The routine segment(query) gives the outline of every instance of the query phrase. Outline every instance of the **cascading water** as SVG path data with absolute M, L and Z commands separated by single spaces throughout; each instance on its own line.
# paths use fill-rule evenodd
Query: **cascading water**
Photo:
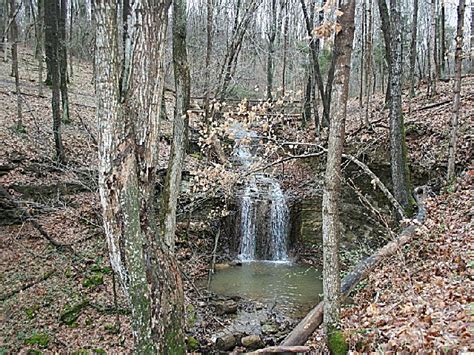
M 261 260 L 286 261 L 288 257 L 287 250 L 287 243 L 289 210 L 287 206 L 285 197 L 279 183 L 274 179 L 261 175 L 255 175 L 250 178 L 246 185 L 241 198 L 241 217 L 240 228 L 241 234 L 240 253 L 239 258 L 243 261 Z
M 289 211 L 284 194 L 277 180 L 262 174 L 252 174 L 247 181 L 241 195 L 240 242 L 240 248 L 239 259 L 243 261 L 263 260 L 284 261 L 288 260 L 287 245 Z M 250 143 L 258 141 L 255 132 L 248 131 L 240 126 L 234 126 L 234 133 L 236 140 L 236 145 L 234 152 L 238 162 L 244 170 L 248 170 L 255 159 Z

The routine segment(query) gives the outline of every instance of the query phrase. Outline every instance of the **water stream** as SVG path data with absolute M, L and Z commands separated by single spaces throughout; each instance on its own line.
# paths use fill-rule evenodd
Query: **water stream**
M 214 275 L 210 285 L 210 290 L 217 294 L 228 296 L 239 296 L 249 300 L 256 301 L 276 308 L 280 312 L 289 317 L 302 317 L 316 304 L 320 301 L 322 290 L 321 272 L 311 266 L 277 262 L 266 262 L 260 261 L 244 263 L 240 266 L 234 266 L 219 271 Z

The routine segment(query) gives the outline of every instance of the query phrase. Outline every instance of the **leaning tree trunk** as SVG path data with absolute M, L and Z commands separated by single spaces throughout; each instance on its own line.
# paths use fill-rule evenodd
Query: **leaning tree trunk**
M 166 243 L 172 252 L 174 251 L 175 241 L 177 200 L 180 190 L 181 178 L 185 155 L 188 130 L 188 111 L 190 104 L 190 72 L 187 59 L 186 38 L 186 0 L 173 0 L 173 56 L 176 99 L 174 115 L 173 132 L 173 138 L 166 179 L 162 194 L 161 200 L 162 206 L 161 210 L 162 216 L 160 222 L 163 236 Z
M 459 116 L 461 85 L 462 63 L 463 28 L 464 26 L 465 0 L 459 0 L 458 11 L 457 31 L 456 36 L 455 68 L 453 108 L 451 123 L 451 132 L 449 149 L 448 168 L 447 177 L 449 181 L 453 180 L 455 173 L 455 166 L 457 142 L 457 136 Z
M 124 58 L 120 58 L 118 46 L 122 43 L 117 30 L 117 2 L 113 0 L 100 0 L 95 2 L 96 29 L 96 87 L 98 99 L 97 110 L 100 136 L 99 145 L 99 188 L 103 210 L 104 227 L 109 249 L 111 263 L 130 302 L 132 313 L 132 324 L 136 354 L 181 354 L 185 352 L 183 330 L 184 326 L 183 287 L 179 271 L 175 260 L 158 231 L 154 201 L 158 160 L 160 102 L 164 86 L 163 64 L 169 2 L 160 0 L 134 0 L 128 19 L 128 34 L 124 50 Z
M 61 131 L 60 89 L 59 56 L 58 22 L 59 8 L 57 0 L 44 0 L 44 13 L 45 35 L 45 49 L 48 66 L 48 71 L 51 79 L 52 101 L 53 127 L 53 131 L 55 143 L 56 155 L 56 159 L 59 164 L 65 164 L 66 162 L 64 150 L 62 142 Z
M 325 186 L 323 196 L 322 214 L 323 222 L 322 226 L 323 234 L 323 278 L 324 300 L 324 326 L 328 340 L 328 344 L 331 351 L 331 339 L 339 327 L 339 317 L 341 290 L 340 285 L 339 250 L 339 242 L 341 235 L 341 224 L 339 215 L 341 180 L 341 163 L 345 132 L 346 109 L 348 98 L 350 71 L 350 66 L 354 33 L 354 22 L 355 0 L 345 0 L 340 8 L 343 14 L 340 19 L 341 31 L 336 35 L 335 44 L 335 52 L 337 56 L 336 72 L 334 81 L 333 116 L 330 121 L 327 164 L 326 163 Z
M 403 208 L 408 209 L 410 202 L 408 188 L 409 188 L 406 156 L 407 154 L 405 144 L 404 126 L 402 112 L 402 87 L 401 83 L 402 77 L 402 54 L 400 6 L 399 0 L 391 0 L 391 47 L 391 51 L 392 65 L 390 69 L 390 88 L 391 93 L 390 108 L 390 141 L 391 163 L 391 170 L 392 180 L 395 198 Z

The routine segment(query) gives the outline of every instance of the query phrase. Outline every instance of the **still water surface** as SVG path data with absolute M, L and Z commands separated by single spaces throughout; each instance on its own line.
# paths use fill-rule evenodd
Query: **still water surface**
M 322 290 L 322 280 L 320 271 L 311 266 L 294 264 L 283 262 L 247 262 L 239 266 L 233 266 L 216 272 L 211 281 L 210 290 L 217 294 L 227 296 L 239 296 L 245 299 L 256 301 L 269 305 L 273 305 L 284 314 L 290 317 L 302 317 L 315 305 L 320 301 Z

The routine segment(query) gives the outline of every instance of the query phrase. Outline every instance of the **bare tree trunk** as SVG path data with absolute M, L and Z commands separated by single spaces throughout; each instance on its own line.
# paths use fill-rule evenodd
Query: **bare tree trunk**
M 43 55 L 44 41 L 44 0 L 38 0 L 38 6 L 36 22 L 36 38 L 35 57 L 38 61 L 38 93 L 41 97 L 43 94 L 43 79 L 44 65 L 43 61 L 44 61 Z M 31 3 L 32 7 L 34 5 Z
M 372 15 L 372 0 L 368 0 L 367 15 L 368 22 L 367 26 L 366 43 L 366 60 L 365 58 L 366 66 L 365 80 L 366 92 L 366 97 L 365 110 L 364 123 L 367 128 L 370 128 L 369 116 L 370 112 L 370 104 L 371 90 L 372 82 L 371 84 L 372 74 L 373 69 L 372 66 L 373 59 L 372 56 L 372 26 L 373 22 Z
M 267 96 L 268 101 L 273 99 L 272 93 L 273 89 L 274 63 L 273 59 L 274 55 L 274 44 L 276 37 L 276 31 L 277 13 L 276 0 L 271 0 L 271 15 L 269 27 L 267 35 L 268 41 L 267 66 Z
M 385 47 L 385 57 L 389 71 L 388 83 L 386 91 L 386 95 L 385 102 L 388 106 L 391 98 L 391 84 L 390 86 L 391 78 L 390 79 L 392 65 L 391 42 L 390 21 L 390 17 L 387 5 L 386 0 L 378 0 L 379 13 L 381 20 L 381 27 L 384 39 Z
M 390 143 L 392 180 L 395 197 L 402 207 L 406 209 L 410 206 L 408 177 L 407 173 L 406 150 L 404 131 L 404 126 L 402 112 L 402 61 L 401 48 L 402 50 L 401 35 L 400 0 L 390 0 L 391 6 L 391 51 L 392 65 L 390 69 L 391 104 L 390 105 Z
M 97 108 L 100 135 L 99 144 L 100 167 L 99 174 L 99 188 L 103 210 L 103 219 L 112 267 L 118 276 L 122 287 L 130 301 L 132 312 L 132 323 L 136 354 L 185 354 L 184 325 L 183 286 L 176 262 L 157 226 L 154 198 L 158 157 L 160 102 L 164 85 L 163 64 L 169 2 L 157 0 L 149 1 L 140 0 L 134 1 L 128 19 L 128 31 L 123 60 L 119 57 L 119 42 L 117 24 L 117 2 L 113 0 L 100 0 L 95 2 L 96 30 L 96 84 L 98 100 Z
M 285 96 L 286 90 L 286 80 L 287 64 L 288 48 L 289 26 L 289 22 L 288 1 L 286 1 L 284 6 L 285 10 L 285 15 L 283 31 L 283 54 L 282 75 L 282 96 Z
M 180 190 L 182 170 L 184 162 L 188 132 L 188 111 L 190 104 L 190 72 L 187 59 L 186 36 L 186 0 L 173 0 L 173 57 L 176 98 L 173 128 L 173 138 L 169 160 L 167 174 L 162 194 L 161 201 L 162 205 L 161 210 L 162 216 L 160 222 L 163 236 L 165 242 L 172 252 L 174 252 L 175 240 L 177 200 Z
M 345 132 L 345 124 L 350 75 L 350 68 L 354 30 L 355 0 L 347 0 L 342 3 L 341 10 L 343 14 L 339 21 L 342 27 L 341 31 L 336 35 L 335 48 L 337 55 L 336 73 L 334 82 L 333 113 L 330 123 L 328 150 L 322 208 L 323 228 L 323 278 L 324 300 L 324 326 L 330 351 L 333 351 L 331 338 L 336 335 L 340 320 L 339 312 L 341 296 L 339 258 L 339 242 L 341 235 L 341 224 L 339 216 L 339 210 L 341 179 L 341 163 Z
M 360 69 L 359 92 L 359 107 L 361 108 L 363 107 L 363 103 L 364 71 L 364 62 L 366 42 L 365 41 L 367 37 L 366 26 L 367 19 L 366 8 L 366 1 L 362 0 L 361 15 L 361 30 L 360 45 L 361 49 L 360 64 Z M 361 123 L 363 124 L 363 119 Z
M 17 120 L 16 127 L 18 131 L 22 131 L 24 128 L 22 120 L 21 92 L 20 88 L 18 64 L 18 27 L 16 17 L 17 12 L 16 0 L 10 0 L 10 19 L 11 23 L 10 27 L 10 31 L 12 46 L 12 69 L 13 75 L 15 79 L 15 87 L 17 98 Z
M 464 26 L 465 0 L 459 0 L 458 11 L 457 9 L 458 15 L 456 41 L 455 64 L 455 70 L 453 104 L 453 109 L 451 123 L 451 131 L 449 148 L 448 169 L 447 177 L 448 181 L 453 181 L 455 174 L 456 148 L 457 148 L 457 138 L 459 115 L 461 87 L 462 65 L 463 28 Z
M 56 0 L 44 0 L 44 13 L 45 35 L 45 40 L 46 56 L 50 74 L 52 95 L 53 132 L 54 136 L 56 153 L 56 159 L 59 164 L 65 164 L 66 160 L 61 135 L 61 121 L 60 98 L 60 78 L 59 67 L 60 63 L 59 54 L 58 23 L 59 9 L 59 5 Z
M 436 84 L 437 86 L 437 71 L 436 48 L 436 0 L 431 0 L 431 17 L 430 36 L 429 40 L 431 44 L 431 49 L 429 55 L 430 61 L 429 59 L 430 65 L 430 79 L 429 96 L 431 97 L 437 94 Z
M 418 18 L 418 0 L 414 0 L 413 18 L 412 23 L 412 35 L 410 49 L 410 102 L 409 104 L 411 112 L 411 104 L 412 100 L 415 95 L 415 71 L 417 51 L 416 52 L 417 44 L 417 40 Z
M 3 60 L 5 63 L 8 62 L 8 43 L 9 45 L 8 38 L 8 32 L 9 34 L 8 27 L 9 19 L 11 15 L 8 13 L 9 5 L 9 0 L 4 0 L 4 16 L 3 21 L 4 19 L 3 34 L 2 38 L 3 46 Z
M 212 48 L 213 26 L 213 11 L 214 7 L 213 4 L 213 0 L 207 0 L 207 18 L 206 25 L 207 43 L 206 47 L 205 72 L 205 96 L 204 100 L 205 112 L 205 118 L 207 123 L 209 124 L 210 109 L 209 105 L 210 95 L 210 84 L 211 62 Z
M 68 40 L 70 45 L 72 45 L 73 33 L 74 10 L 74 0 L 70 0 L 70 15 L 69 20 L 70 18 L 69 27 L 69 31 Z M 73 81 L 74 72 L 73 67 L 73 63 L 72 52 L 73 51 L 69 50 L 69 57 L 68 61 L 69 67 L 69 77 L 70 81 Z
M 440 77 L 443 78 L 446 76 L 446 43 L 445 24 L 446 20 L 445 7 L 445 0 L 440 0 L 441 2 L 441 7 L 440 28 Z
M 68 68 L 67 61 L 66 25 L 67 11 L 67 0 L 60 0 L 60 9 L 58 21 L 59 35 L 59 56 L 60 80 L 60 84 L 62 107 L 62 118 L 63 122 L 67 123 L 70 121 L 69 106 L 68 94 L 67 81 L 67 72 Z

